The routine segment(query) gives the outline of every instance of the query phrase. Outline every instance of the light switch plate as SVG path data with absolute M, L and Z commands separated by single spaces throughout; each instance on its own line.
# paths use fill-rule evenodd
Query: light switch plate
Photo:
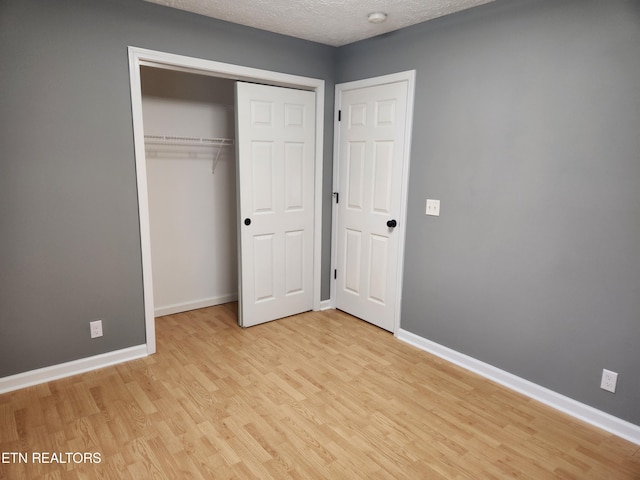
M 440 214 L 440 200 L 432 199 L 427 199 L 426 202 L 426 215 L 439 216 Z

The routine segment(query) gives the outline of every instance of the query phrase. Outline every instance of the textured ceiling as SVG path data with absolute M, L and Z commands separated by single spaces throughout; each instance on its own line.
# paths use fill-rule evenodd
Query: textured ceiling
M 489 3 L 495 0 L 145 0 L 155 3 L 235 23 L 334 46 L 339 46 L 378 35 L 479 5 Z M 367 21 L 368 14 L 379 11 L 388 14 L 387 21 L 380 24 L 372 24 Z

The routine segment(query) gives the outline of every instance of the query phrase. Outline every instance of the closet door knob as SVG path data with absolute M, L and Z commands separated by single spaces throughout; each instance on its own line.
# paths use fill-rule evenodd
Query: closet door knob
M 245 225 L 249 226 L 251 223 L 251 219 L 249 218 L 245 218 L 244 223 Z
M 394 219 L 387 221 L 386 225 L 390 228 L 395 228 L 397 225 L 397 221 Z

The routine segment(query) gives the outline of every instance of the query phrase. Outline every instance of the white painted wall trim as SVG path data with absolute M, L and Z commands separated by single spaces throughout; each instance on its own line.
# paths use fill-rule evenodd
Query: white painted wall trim
M 308 90 L 316 92 L 316 129 L 315 162 L 314 275 L 313 310 L 319 310 L 321 303 L 321 260 L 322 238 L 322 184 L 323 162 L 324 98 L 325 80 L 264 70 L 146 49 L 128 46 L 133 127 L 140 226 L 142 259 L 144 302 L 147 350 L 149 354 L 156 352 L 155 326 L 155 313 L 153 293 L 151 247 L 147 177 L 140 76 L 140 67 L 143 65 L 170 70 L 181 71 L 211 76 Z
M 405 330 L 400 329 L 397 334 L 397 338 L 416 347 L 484 377 L 571 416 L 636 444 L 640 446 L 640 426 L 633 424 L 553 391 L 471 357 L 421 337 Z
M 142 358 L 148 355 L 147 349 L 147 345 L 140 345 L 77 360 L 30 371 L 6 377 L 0 378 L 0 394 L 32 386 L 94 370 L 137 359 Z
M 396 229 L 399 236 L 398 251 L 398 262 L 397 275 L 394 281 L 397 285 L 393 332 L 395 336 L 400 328 L 402 289 L 406 236 L 406 225 L 408 205 L 408 191 L 414 106 L 416 70 L 410 70 L 392 74 L 337 84 L 335 90 L 334 146 L 333 151 L 334 166 L 333 171 L 333 192 L 337 191 L 339 187 L 339 180 L 338 176 L 340 157 L 340 128 L 337 118 L 342 102 L 342 92 L 349 90 L 404 81 L 407 81 L 407 105 L 405 123 L 405 136 L 404 140 L 405 148 L 403 154 L 404 159 L 401 183 L 401 201 L 400 212 L 397 218 L 403 228 Z M 334 271 L 337 267 L 338 223 L 338 210 L 336 202 L 332 200 L 332 226 L 331 255 L 331 270 Z M 336 280 L 332 278 L 330 284 L 330 302 L 334 307 L 336 295 L 335 290 Z
M 327 300 L 325 300 L 321 301 L 319 310 L 323 310 L 321 311 L 332 309 L 334 308 L 333 303 L 331 299 Z
M 209 307 L 226 303 L 233 302 L 238 300 L 238 294 L 230 294 L 226 295 L 202 299 L 195 301 L 186 302 L 170 305 L 155 308 L 155 316 L 158 317 L 177 313 L 192 310 Z

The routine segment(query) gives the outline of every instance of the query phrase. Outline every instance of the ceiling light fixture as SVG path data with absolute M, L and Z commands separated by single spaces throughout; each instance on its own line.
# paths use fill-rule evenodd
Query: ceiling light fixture
M 385 21 L 388 15 L 382 12 L 373 12 L 368 15 L 368 20 L 370 23 L 377 24 L 381 23 Z

